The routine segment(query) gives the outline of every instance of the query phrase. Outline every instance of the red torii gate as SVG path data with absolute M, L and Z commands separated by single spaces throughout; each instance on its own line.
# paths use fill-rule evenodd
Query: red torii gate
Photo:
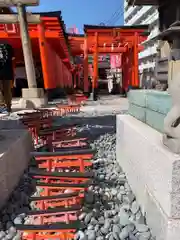
M 147 37 L 149 34 L 148 29 L 148 25 L 130 26 L 102 26 L 88 25 L 84 25 L 84 30 L 85 34 L 84 41 L 84 78 L 85 92 L 88 88 L 88 54 L 93 53 L 94 76 L 93 77 L 93 89 L 95 94 L 98 82 L 98 54 L 122 54 L 122 61 L 123 83 L 123 87 L 127 92 L 128 86 L 136 87 L 139 87 L 138 58 L 138 53 L 144 49 L 140 44 L 147 39 Z
M 33 14 L 40 14 L 41 18 L 41 23 L 35 25 L 30 23 L 28 26 L 29 33 L 31 41 L 34 59 L 38 62 L 42 63 L 43 76 L 45 89 L 49 90 L 53 89 L 57 87 L 61 87 L 72 86 L 72 79 L 71 68 L 72 70 L 70 50 L 69 49 L 63 22 L 61 18 L 61 12 L 59 11 L 57 12 L 35 13 Z M 20 30 L 18 24 L 0 24 L 0 40 L 4 40 L 10 43 L 15 50 L 15 54 L 16 62 L 24 62 L 22 47 L 20 36 Z

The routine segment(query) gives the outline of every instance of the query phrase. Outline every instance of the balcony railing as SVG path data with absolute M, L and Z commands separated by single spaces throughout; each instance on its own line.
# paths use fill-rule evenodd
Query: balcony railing
M 129 16 L 130 18 L 130 14 L 131 16 L 135 10 L 136 12 L 136 8 L 138 7 L 134 6 L 131 6 L 124 14 L 124 16 L 125 22 Z
M 156 64 L 156 62 L 154 61 L 150 62 L 150 61 L 146 63 L 141 63 L 139 66 L 139 70 L 142 71 L 145 69 L 155 68 Z
M 127 25 L 131 25 L 136 24 L 137 21 L 141 21 L 140 20 L 143 16 L 145 14 L 153 7 L 151 6 L 145 6 L 141 8 L 140 11 L 137 12 L 137 14 L 135 14 L 131 20 L 127 22 Z
M 145 58 L 156 54 L 157 52 L 157 46 L 159 45 L 155 44 L 151 47 L 148 47 L 143 51 L 139 53 L 139 59 Z
M 158 11 L 157 8 L 153 14 L 148 16 L 147 19 L 144 20 L 140 23 L 143 24 L 151 24 L 158 19 L 159 15 L 158 16 Z

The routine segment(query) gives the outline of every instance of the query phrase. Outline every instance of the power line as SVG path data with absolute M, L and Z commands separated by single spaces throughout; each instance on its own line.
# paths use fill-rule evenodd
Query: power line
M 115 19 L 116 19 L 122 10 L 121 8 L 118 8 L 111 16 L 106 22 L 106 24 L 110 25 L 114 20 Z
M 114 25 L 114 22 L 117 22 L 119 20 L 119 16 L 123 16 L 122 15 L 124 12 L 124 8 L 122 6 L 121 4 L 121 6 L 116 9 L 116 10 L 111 16 L 108 20 L 104 21 L 105 23 L 105 25 Z
M 124 15 L 124 8 L 123 11 L 119 12 L 119 13 L 116 17 L 112 23 L 111 21 L 111 25 L 115 25 L 120 18 Z
M 125 11 L 124 7 L 123 9 L 121 4 L 121 7 L 116 9 L 116 10 L 111 16 L 109 19 L 110 20 L 105 21 L 105 25 L 111 25 L 111 26 L 116 24 L 117 22 L 124 13 Z M 147 24 L 149 24 L 148 22 L 151 21 L 152 18 L 155 17 L 158 13 L 157 11 L 154 15 L 153 13 L 150 18 L 149 17 Z M 159 6 L 160 7 L 161 7 L 165 5 L 164 3 Z

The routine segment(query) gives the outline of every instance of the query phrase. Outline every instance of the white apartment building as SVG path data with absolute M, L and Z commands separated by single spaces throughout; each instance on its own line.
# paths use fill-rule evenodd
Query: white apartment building
M 147 86 L 151 84 L 154 79 L 155 66 L 157 51 L 158 44 L 156 40 L 154 39 L 157 35 L 159 30 L 158 25 L 158 18 L 159 20 L 158 12 L 157 8 L 154 6 L 128 6 L 127 0 L 124 0 L 124 25 L 133 25 L 148 24 L 149 26 L 150 34 L 147 39 L 143 44 L 145 48 L 140 54 L 139 52 L 139 65 L 140 79 L 142 86 L 147 85 Z

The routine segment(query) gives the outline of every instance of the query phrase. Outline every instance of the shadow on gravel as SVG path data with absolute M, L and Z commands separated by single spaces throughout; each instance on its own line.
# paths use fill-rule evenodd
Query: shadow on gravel
M 114 115 L 107 115 L 105 116 L 85 117 L 75 116 L 65 117 L 63 118 L 55 117 L 55 124 L 57 125 L 62 124 L 60 125 L 67 124 L 75 124 L 79 125 L 77 127 L 78 132 L 77 135 L 79 137 L 85 137 L 89 139 L 91 141 L 93 141 L 100 137 L 100 136 L 105 134 L 107 133 L 112 134 L 116 132 L 116 116 Z

